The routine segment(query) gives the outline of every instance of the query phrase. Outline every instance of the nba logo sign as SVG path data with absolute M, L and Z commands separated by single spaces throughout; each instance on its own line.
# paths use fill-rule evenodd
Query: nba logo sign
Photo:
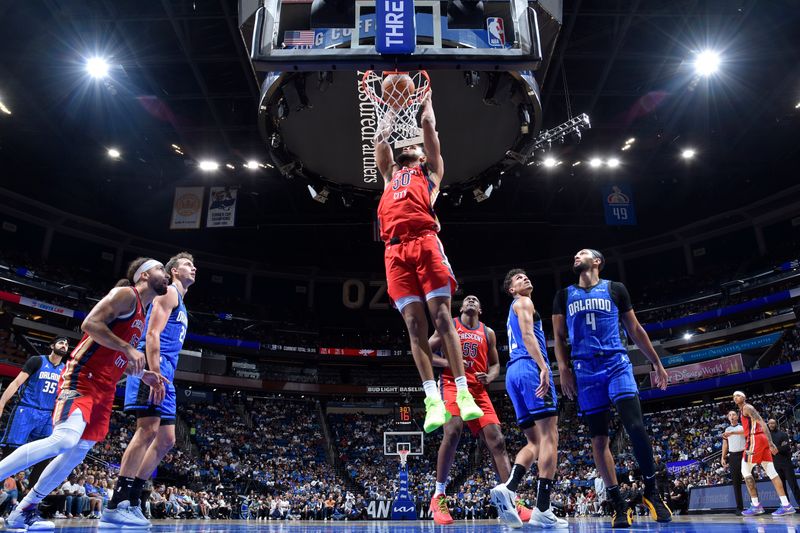
M 487 17 L 487 25 L 488 43 L 490 47 L 499 48 L 505 47 L 506 41 L 505 37 L 503 19 L 498 17 Z

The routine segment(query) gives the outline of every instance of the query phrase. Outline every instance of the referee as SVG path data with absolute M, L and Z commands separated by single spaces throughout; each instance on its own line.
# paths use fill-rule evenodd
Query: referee
M 723 438 L 721 461 L 722 467 L 727 466 L 730 462 L 730 470 L 733 488 L 736 501 L 737 514 L 744 510 L 741 490 L 742 480 L 741 464 L 745 443 L 745 439 L 743 427 L 739 422 L 738 413 L 734 410 L 730 410 L 727 415 L 730 425 L 725 429 L 725 433 L 729 435 L 727 438 Z

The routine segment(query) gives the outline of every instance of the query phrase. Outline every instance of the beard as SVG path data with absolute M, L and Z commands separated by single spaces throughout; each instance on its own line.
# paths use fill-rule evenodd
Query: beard
M 60 357 L 63 357 L 67 355 L 69 351 L 68 349 L 64 349 L 53 347 L 53 352 Z
M 168 285 L 166 283 L 160 282 L 156 285 L 153 285 L 152 282 L 150 286 L 156 294 L 160 296 L 166 294 L 168 289 Z
M 589 270 L 591 267 L 590 263 L 582 262 L 577 265 L 573 265 L 573 272 L 578 275 L 579 275 L 585 271 Z
M 396 161 L 398 165 L 402 167 L 406 167 L 413 163 L 418 162 L 419 158 L 418 154 L 409 152 L 410 153 L 401 153 L 397 156 Z

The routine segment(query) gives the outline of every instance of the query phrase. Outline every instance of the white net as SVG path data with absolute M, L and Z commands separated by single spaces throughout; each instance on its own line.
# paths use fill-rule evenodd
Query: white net
M 422 140 L 421 130 L 418 125 L 417 117 L 420 108 L 430 88 L 430 82 L 427 72 L 423 71 L 409 72 L 379 72 L 367 70 L 362 77 L 362 88 L 375 105 L 376 116 L 378 120 L 378 128 L 379 135 L 383 135 L 390 144 L 397 148 L 413 144 L 420 144 Z M 413 88 L 408 86 L 408 79 L 406 75 L 412 80 Z
M 400 462 L 401 466 L 405 466 L 407 464 L 407 460 L 410 452 L 410 450 L 398 450 L 398 455 L 400 459 Z

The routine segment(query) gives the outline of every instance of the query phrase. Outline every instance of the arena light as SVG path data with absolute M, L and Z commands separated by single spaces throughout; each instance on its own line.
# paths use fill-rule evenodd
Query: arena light
M 693 336 L 692 334 L 687 332 L 683 334 L 683 339 L 686 340 L 690 340 Z
M 595 168 L 599 168 L 603 163 L 602 159 L 598 158 L 591 158 L 589 162 L 590 167 Z
M 799 102 L 795 105 L 795 109 L 800 109 L 800 102 Z
M 227 162 L 225 166 L 229 169 L 234 170 L 235 168 L 236 167 L 232 164 L 228 163 Z
M 553 168 L 557 166 L 558 162 L 554 157 L 550 156 L 549 156 L 544 159 L 543 164 L 545 167 L 549 168 Z
M 681 153 L 682 158 L 687 160 L 692 159 L 696 155 L 696 151 L 695 150 L 691 148 L 686 148 L 688 149 L 684 149 Z
M 10 115 L 12 114 L 11 110 L 3 103 L 5 102 L 0 101 L 0 111 L 5 114 Z
M 627 145 L 631 145 L 637 140 L 633 137 L 628 139 L 627 139 L 625 143 Z
M 621 149 L 622 151 L 626 151 L 630 149 L 631 147 L 631 145 L 629 144 L 625 144 Z
M 615 168 L 619 167 L 621 161 L 617 158 L 609 158 L 607 162 L 607 166 L 610 168 Z
M 473 191 L 474 199 L 479 203 L 489 199 L 494 189 L 494 185 L 489 185 L 483 189 L 476 187 Z
M 704 50 L 697 55 L 694 64 L 696 73 L 702 76 L 711 76 L 719 70 L 721 59 L 718 53 L 712 50 Z
M 580 160 L 575 162 L 571 165 L 574 167 L 578 166 L 582 164 L 582 163 Z
M 199 169 L 206 172 L 210 172 L 215 171 L 219 169 L 219 163 L 215 161 L 211 160 L 201 160 L 198 165 Z
M 261 166 L 258 162 L 254 160 L 250 160 L 244 164 L 244 167 L 251 170 L 255 170 L 259 168 Z
M 110 158 L 114 159 L 118 159 L 121 157 L 121 153 L 118 149 L 114 148 L 110 148 L 107 150 L 107 154 Z
M 327 202 L 330 192 L 327 187 L 323 187 L 319 192 L 310 184 L 307 186 L 311 196 L 313 200 L 323 204 Z
M 90 76 L 96 79 L 100 79 L 104 78 L 108 75 L 110 67 L 108 63 L 105 59 L 98 57 L 93 57 L 88 59 L 86 63 L 86 69 Z

